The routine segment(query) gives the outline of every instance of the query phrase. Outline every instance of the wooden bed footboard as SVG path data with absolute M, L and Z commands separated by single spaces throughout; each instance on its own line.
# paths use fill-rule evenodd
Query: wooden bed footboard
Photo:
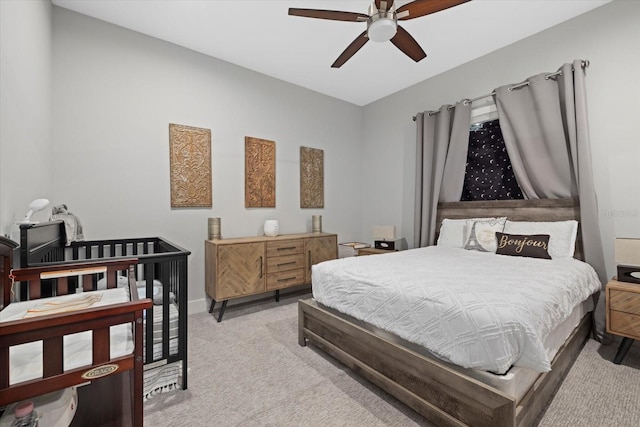
M 381 337 L 348 316 L 336 313 L 312 300 L 299 300 L 299 344 L 303 346 L 310 342 L 401 401 L 438 426 L 534 426 L 552 398 L 587 339 L 591 324 L 590 315 L 585 317 L 564 346 L 557 354 L 552 364 L 552 371 L 542 374 L 525 395 L 520 402 L 500 391 L 409 348 Z
M 151 307 L 152 301 L 148 299 L 139 300 L 135 283 L 134 270 L 137 259 L 123 259 L 115 261 L 89 262 L 19 269 L 11 271 L 14 281 L 29 282 L 35 294 L 41 279 L 54 278 L 57 283 L 56 288 L 59 294 L 66 294 L 67 278 L 75 276 L 87 277 L 93 274 L 106 274 L 108 287 L 114 287 L 117 271 L 129 271 L 129 290 L 131 298 L 128 302 L 82 309 L 74 311 L 9 321 L 0 323 L 0 406 L 32 398 L 42 394 L 85 383 L 125 372 L 131 373 L 129 385 L 124 388 L 130 393 L 128 407 L 123 412 L 131 415 L 131 425 L 143 426 L 142 388 L 143 384 L 142 335 L 143 311 Z M 37 341 L 42 341 L 42 378 L 10 384 L 10 347 Z M 64 337 L 68 335 L 89 330 L 92 335 L 92 364 L 74 369 L 64 370 Z M 110 327 L 122 324 L 132 324 L 134 343 L 134 353 L 115 358 L 110 356 Z M 120 393 L 116 389 L 112 393 Z

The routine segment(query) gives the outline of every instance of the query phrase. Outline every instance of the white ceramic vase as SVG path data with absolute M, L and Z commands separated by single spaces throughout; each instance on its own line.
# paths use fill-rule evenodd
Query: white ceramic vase
M 278 220 L 266 220 L 264 224 L 264 235 L 270 237 L 274 237 L 278 235 L 279 233 L 279 225 Z

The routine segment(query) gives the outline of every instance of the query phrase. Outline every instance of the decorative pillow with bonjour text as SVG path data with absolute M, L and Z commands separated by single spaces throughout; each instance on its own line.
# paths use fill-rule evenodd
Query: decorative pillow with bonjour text
M 528 257 L 544 259 L 552 259 L 548 252 L 550 235 L 521 235 L 496 232 L 497 246 L 496 254 L 503 255 Z
M 510 234 L 532 235 L 543 234 L 547 234 L 550 236 L 548 253 L 553 259 L 558 258 L 572 258 L 574 255 L 578 226 L 578 222 L 574 220 L 559 221 L 551 222 L 538 222 L 508 221 L 507 219 L 503 232 Z

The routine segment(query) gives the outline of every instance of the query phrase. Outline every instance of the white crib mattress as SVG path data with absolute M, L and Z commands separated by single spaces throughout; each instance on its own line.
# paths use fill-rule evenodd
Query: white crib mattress
M 33 379 L 42 378 L 42 340 L 30 343 L 10 347 L 10 385 Z M 91 330 L 79 333 L 68 335 L 63 338 L 64 358 L 63 367 L 65 371 L 85 366 L 92 366 L 92 337 Z M 63 296 L 13 303 L 0 312 L 0 322 L 4 322 L 22 319 L 28 311 L 46 302 L 62 302 L 72 300 L 82 294 L 71 294 Z M 134 349 L 131 324 L 122 324 L 110 327 L 110 354 L 111 358 L 121 357 L 132 353 Z M 116 288 L 107 290 L 90 292 L 93 294 L 101 294 L 101 300 L 94 303 L 91 307 L 105 306 L 129 301 L 128 288 Z

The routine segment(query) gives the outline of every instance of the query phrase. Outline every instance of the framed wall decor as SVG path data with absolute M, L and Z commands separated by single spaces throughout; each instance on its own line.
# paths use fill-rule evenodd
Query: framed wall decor
M 323 161 L 324 155 L 323 150 L 306 147 L 300 147 L 300 208 L 324 208 L 324 168 Z
M 276 207 L 275 178 L 275 143 L 276 142 L 247 136 L 245 139 L 245 208 L 260 207 Z
M 211 130 L 169 123 L 171 207 L 212 207 L 211 140 Z

